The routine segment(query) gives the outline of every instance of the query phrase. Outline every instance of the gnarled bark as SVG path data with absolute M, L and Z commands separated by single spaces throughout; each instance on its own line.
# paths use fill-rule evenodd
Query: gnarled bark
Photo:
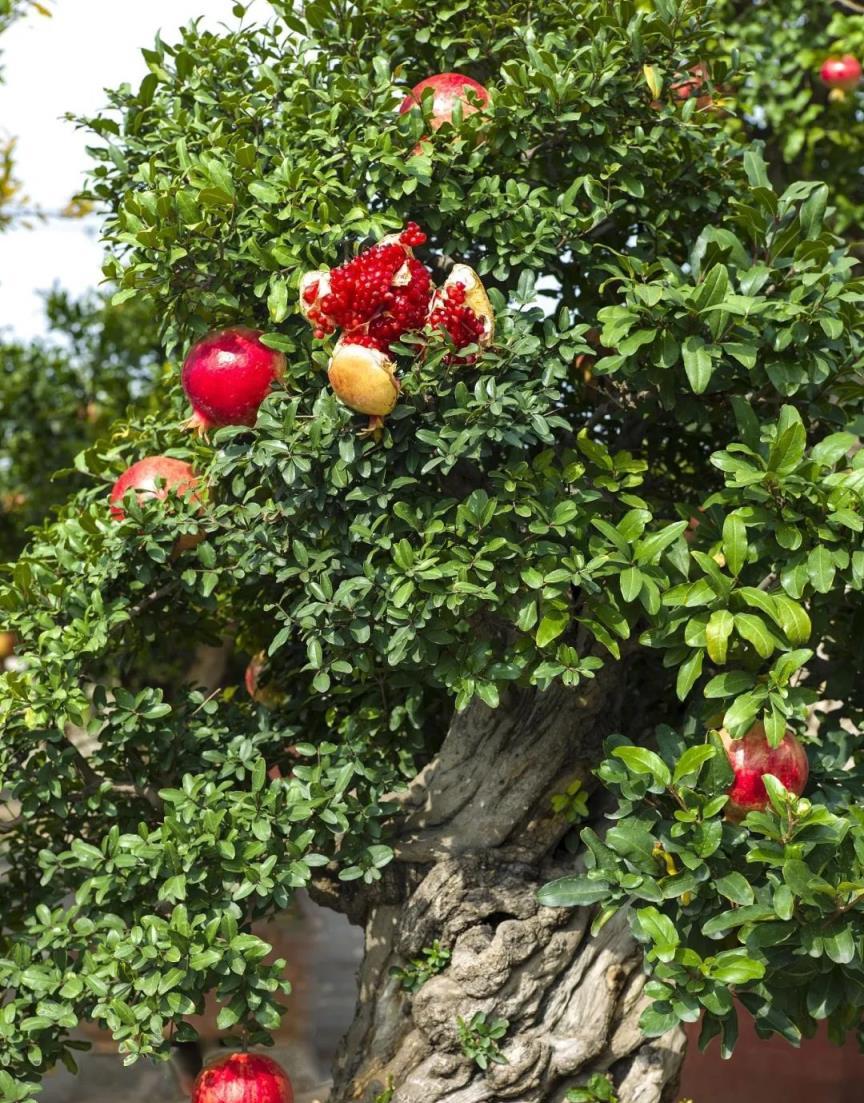
M 567 871 L 555 865 L 553 853 L 568 825 L 552 813 L 550 797 L 578 776 L 588 783 L 605 735 L 617 727 L 624 664 L 609 667 L 579 691 L 554 688 L 545 693 L 515 693 L 495 711 L 477 703 L 455 718 L 438 757 L 418 778 L 404 798 L 405 817 L 397 848 L 398 861 L 365 917 L 366 955 L 361 971 L 358 1013 L 343 1046 L 329 1103 L 481 1103 L 510 1100 L 520 1103 L 563 1103 L 568 1090 L 599 1070 L 612 1072 L 621 1103 L 659 1103 L 672 1098 L 683 1054 L 683 1035 L 678 1031 L 658 1040 L 645 1040 L 638 1028 L 644 985 L 640 955 L 621 914 L 608 923 L 595 939 L 588 934 L 589 912 L 541 908 L 535 896 L 542 883 Z M 507 1062 L 482 1071 L 461 1050 L 457 1022 L 480 1012 L 510 1021 L 501 1049 Z M 390 973 L 437 940 L 453 954 L 448 966 L 411 995 Z M 362 914 L 356 897 L 349 908 L 356 920 Z

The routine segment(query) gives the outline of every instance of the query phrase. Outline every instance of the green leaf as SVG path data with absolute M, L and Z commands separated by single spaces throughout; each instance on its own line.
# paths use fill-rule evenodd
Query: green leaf
M 695 683 L 701 675 L 703 666 L 704 651 L 700 649 L 693 652 L 682 664 L 679 669 L 676 681 L 676 693 L 678 700 L 683 701 L 687 696 Z
M 564 633 L 570 624 L 570 613 L 566 610 L 554 610 L 546 614 L 542 619 L 538 627 L 535 638 L 538 647 L 545 647 Z
M 723 553 L 726 559 L 726 565 L 733 576 L 738 577 L 746 561 L 748 548 L 746 527 L 742 518 L 737 514 L 731 514 L 724 519 L 723 532 Z
M 638 597 L 642 589 L 643 581 L 643 577 L 640 571 L 637 567 L 631 567 L 622 572 L 620 576 L 620 588 L 623 599 L 627 602 L 632 602 Z
M 705 744 L 688 748 L 681 756 L 676 765 L 673 775 L 673 781 L 676 785 L 685 778 L 697 775 L 701 770 L 703 764 L 716 756 L 718 750 L 713 745 Z
M 669 769 L 660 757 L 654 752 L 646 748 L 633 746 L 624 746 L 613 749 L 612 756 L 621 759 L 632 773 L 651 776 L 657 785 L 665 787 L 671 783 L 671 774 Z
M 705 629 L 706 644 L 708 653 L 713 662 L 719 665 L 726 664 L 728 641 L 734 626 L 734 616 L 727 610 L 715 610 L 711 615 Z
M 668 962 L 674 958 L 676 949 L 680 943 L 680 937 L 671 919 L 660 912 L 654 906 L 637 910 L 636 915 L 640 929 L 652 943 L 652 953 L 661 961 Z
M 692 390 L 696 394 L 703 394 L 710 382 L 714 368 L 712 357 L 706 346 L 703 338 L 697 335 L 692 335 L 685 340 L 682 346 L 682 354 L 685 371 Z
M 589 879 L 581 876 L 569 876 L 547 883 L 538 891 L 538 902 L 545 907 L 584 907 L 592 905 L 608 897 L 610 890 L 607 883 Z
M 715 880 L 715 886 L 719 894 L 725 897 L 735 904 L 742 905 L 748 905 L 754 903 L 754 895 L 753 888 L 744 876 L 736 871 Z
M 735 629 L 741 637 L 751 643 L 759 656 L 763 658 L 769 658 L 775 649 L 776 642 L 774 637 L 760 617 L 754 614 L 744 613 L 735 613 Z

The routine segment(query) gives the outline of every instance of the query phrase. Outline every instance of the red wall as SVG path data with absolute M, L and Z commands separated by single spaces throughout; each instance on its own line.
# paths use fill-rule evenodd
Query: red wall
M 838 1047 L 829 1041 L 823 1027 L 813 1040 L 804 1041 L 798 1049 L 776 1036 L 766 1041 L 759 1039 L 746 1012 L 739 1015 L 740 1037 L 732 1058 L 726 1062 L 720 1058 L 718 1040 L 714 1038 L 704 1054 L 697 1049 L 698 1025 L 689 1032 L 689 1044 L 680 1097 L 699 1103 L 861 1103 L 864 1098 L 864 1055 L 859 1053 L 856 1041 L 852 1037 L 844 1047 Z

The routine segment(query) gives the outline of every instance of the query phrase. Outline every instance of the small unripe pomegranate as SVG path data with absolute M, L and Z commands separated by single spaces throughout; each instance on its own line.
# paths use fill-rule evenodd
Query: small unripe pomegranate
M 858 87 L 862 76 L 862 66 L 856 57 L 847 54 L 841 57 L 829 58 L 823 64 L 820 71 L 821 78 L 825 85 L 831 89 L 839 89 L 843 91 L 853 91 Z
M 279 1064 L 270 1058 L 259 1054 L 245 1053 L 234 1053 L 206 1067 L 198 1077 L 193 1088 L 192 1103 L 293 1103 L 294 1097 L 291 1081 Z
M 392 361 L 383 351 L 356 338 L 338 342 L 328 367 L 328 378 L 333 391 L 344 404 L 356 412 L 370 415 L 376 425 L 386 416 L 391 413 L 396 404 L 400 389 Z
M 458 350 L 472 344 L 485 348 L 490 344 L 494 336 L 495 322 L 492 306 L 481 280 L 473 269 L 463 264 L 455 264 L 443 287 L 435 291 L 431 302 L 428 321 L 432 327 L 445 329 Z M 456 362 L 462 362 L 463 358 L 451 357 Z
M 418 83 L 404 99 L 398 113 L 403 114 L 420 105 L 425 90 L 431 88 L 433 92 L 433 98 L 431 122 L 433 130 L 437 131 L 444 123 L 450 122 L 458 103 L 462 104 L 463 117 L 473 114 L 480 109 L 475 103 L 469 102 L 468 94 L 473 92 L 481 107 L 487 106 L 490 98 L 487 89 L 475 80 L 460 73 L 449 72 L 431 76 Z
M 727 818 L 736 822 L 752 811 L 762 811 L 768 806 L 769 801 L 763 778 L 764 774 L 772 774 L 790 791 L 799 797 L 806 786 L 809 774 L 809 762 L 806 752 L 792 731 L 787 731 L 777 748 L 768 743 L 763 724 L 755 724 L 742 739 L 734 740 L 725 731 L 721 732 L 722 741 L 735 776 L 728 791 L 729 799 L 725 811 Z
M 182 369 L 182 384 L 194 411 L 193 423 L 204 429 L 229 425 L 253 425 L 259 408 L 271 389 L 272 384 L 280 379 L 285 369 L 285 358 L 283 354 L 262 344 L 260 332 L 242 326 L 215 331 L 195 344 L 187 356 Z
M 0 631 L 0 664 L 14 654 L 17 639 L 14 633 L 7 631 Z

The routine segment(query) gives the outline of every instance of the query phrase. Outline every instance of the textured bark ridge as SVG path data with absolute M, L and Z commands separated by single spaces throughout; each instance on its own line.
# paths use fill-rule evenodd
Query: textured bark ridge
M 404 799 L 406 816 L 389 882 L 377 902 L 363 914 L 356 900 L 350 910 L 366 924 L 366 956 L 361 970 L 358 1014 L 343 1046 L 329 1103 L 482 1103 L 508 1099 L 520 1103 L 563 1103 L 568 1090 L 599 1070 L 612 1072 L 621 1103 L 658 1103 L 673 1099 L 685 1046 L 679 1031 L 658 1040 L 645 1040 L 638 1028 L 644 985 L 639 952 L 622 915 L 615 918 L 593 939 L 588 931 L 590 911 L 549 909 L 537 905 L 536 890 L 551 877 L 567 872 L 550 857 L 567 826 L 552 814 L 550 798 L 575 777 L 589 778 L 604 736 L 620 725 L 622 665 L 605 670 L 584 689 L 515 694 L 496 711 L 478 704 L 455 718 L 438 758 L 419 776 Z M 461 1052 L 457 1018 L 468 1020 L 478 1011 L 510 1021 L 501 1049 L 508 1062 L 483 1071 Z M 411 995 L 390 973 L 437 940 L 453 954 L 448 966 Z

